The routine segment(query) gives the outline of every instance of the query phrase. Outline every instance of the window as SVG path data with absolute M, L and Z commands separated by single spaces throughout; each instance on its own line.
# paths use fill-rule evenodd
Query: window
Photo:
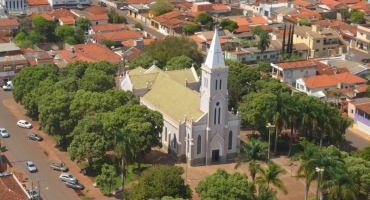
M 245 56 L 243 59 L 242 57 L 242 62 L 245 62 L 246 60 Z
M 320 40 L 316 40 L 316 43 L 320 43 Z
M 218 124 L 220 124 L 220 116 L 221 110 L 220 109 L 222 108 L 219 108 L 218 111 Z
M 260 56 L 257 56 L 256 59 L 259 60 L 260 58 Z
M 318 49 L 314 50 L 317 52 L 320 50 Z
M 165 127 L 165 135 L 164 133 L 165 137 L 165 141 L 167 142 L 167 127 Z
M 267 55 L 264 55 L 263 58 L 266 59 L 267 59 Z
M 215 90 L 217 90 L 218 79 L 217 81 L 216 79 Z
M 214 114 L 214 124 L 216 124 L 216 119 L 217 113 L 217 109 L 215 107 Z
M 189 146 L 190 142 L 190 138 L 188 133 L 187 136 L 187 150 L 188 154 L 189 152 L 190 144 Z
M 229 133 L 228 149 L 232 149 L 232 143 L 233 135 L 231 130 Z
M 96 25 L 98 25 L 98 22 L 96 22 Z
M 361 37 L 363 34 L 361 31 L 360 33 Z
M 270 55 L 270 59 L 275 59 L 276 57 L 276 55 Z
M 221 90 L 222 86 L 221 88 L 222 84 L 222 80 L 221 79 L 219 85 L 219 90 Z
M 352 110 L 351 108 L 351 114 L 355 113 L 354 112 L 353 108 Z
M 177 143 L 176 134 L 174 134 L 173 145 L 173 147 L 176 151 L 177 147 Z
M 323 48 L 323 50 L 326 50 L 326 48 Z
M 201 136 L 199 135 L 197 139 L 197 154 L 200 154 L 201 152 Z

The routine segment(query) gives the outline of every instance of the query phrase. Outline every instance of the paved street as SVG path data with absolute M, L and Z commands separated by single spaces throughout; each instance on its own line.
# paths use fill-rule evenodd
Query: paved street
M 366 135 L 366 134 L 361 132 L 361 131 L 351 128 L 350 128 L 346 130 L 346 134 L 345 135 L 347 142 L 347 147 L 341 148 L 344 150 L 348 151 L 352 151 L 360 149 L 362 149 L 365 147 L 370 145 L 370 141 Z
M 12 163 L 16 171 L 22 172 L 24 175 L 23 177 L 29 179 L 25 183 L 28 189 L 33 183 L 34 187 L 38 185 L 37 180 L 44 180 L 39 182 L 41 195 L 44 200 L 75 200 L 79 199 L 74 190 L 66 187 L 64 182 L 61 182 L 58 178 L 61 173 L 50 169 L 50 164 L 53 162 L 59 162 L 58 158 L 50 151 L 43 150 L 48 147 L 45 142 L 40 142 L 32 141 L 27 139 L 27 134 L 34 130 L 23 129 L 17 126 L 16 123 L 19 119 L 17 119 L 9 112 L 8 108 L 4 105 L 3 100 L 12 98 L 12 93 L 0 90 L 0 113 L 2 113 L 0 120 L 0 127 L 4 127 L 8 130 L 10 137 L 1 139 L 1 144 L 6 146 L 7 150 L 4 154 L 10 162 L 16 161 L 16 163 Z M 25 163 L 26 160 L 33 161 L 39 171 L 31 174 L 26 170 Z
M 361 60 L 364 59 L 369 59 L 369 57 L 370 57 L 368 53 L 363 52 L 352 48 L 350 48 L 349 52 L 354 54 L 355 55 L 355 59 L 353 59 L 357 62 L 362 63 Z

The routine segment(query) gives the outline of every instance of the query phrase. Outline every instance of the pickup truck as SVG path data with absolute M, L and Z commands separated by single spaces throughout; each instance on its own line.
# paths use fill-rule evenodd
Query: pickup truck
M 68 171 L 68 168 L 64 166 L 60 166 L 62 165 L 59 163 L 53 163 L 50 165 L 51 169 L 59 171 L 64 172 Z

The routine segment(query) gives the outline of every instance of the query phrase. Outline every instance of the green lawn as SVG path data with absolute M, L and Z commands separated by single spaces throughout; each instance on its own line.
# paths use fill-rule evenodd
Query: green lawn
M 127 173 L 125 179 L 125 184 L 127 184 L 138 179 L 138 175 L 132 171 L 137 168 L 137 164 L 131 164 L 129 165 L 128 166 Z M 117 171 L 116 184 L 114 185 L 112 185 L 111 190 L 113 190 L 121 186 L 121 175 L 119 171 Z M 88 176 L 94 180 L 95 180 L 96 176 L 98 176 L 100 172 L 88 172 Z M 105 185 L 102 189 L 103 194 L 107 194 L 111 191 L 109 191 L 109 186 Z M 86 162 L 82 162 L 84 163 L 79 163 L 79 166 L 82 168 L 86 168 L 90 165 Z M 143 163 L 145 164 L 141 164 L 141 168 L 144 169 L 145 169 L 151 166 L 151 164 L 149 164 Z
M 92 198 L 88 197 L 82 197 L 82 200 L 94 200 Z

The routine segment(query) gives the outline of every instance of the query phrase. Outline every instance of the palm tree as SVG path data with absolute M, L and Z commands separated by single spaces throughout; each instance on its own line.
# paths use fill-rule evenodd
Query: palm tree
M 257 171 L 258 166 L 260 166 L 255 162 L 258 160 L 263 160 L 265 159 L 268 147 L 266 143 L 263 142 L 259 139 L 252 138 L 249 145 L 244 143 L 238 147 L 241 149 L 241 153 L 236 157 L 236 162 L 235 169 L 239 168 L 241 164 L 249 162 L 249 164 L 248 168 L 253 181 L 254 181 Z
M 331 135 L 332 137 L 335 133 L 334 132 L 334 128 L 332 128 L 339 125 L 334 121 L 339 119 L 334 116 L 336 115 L 338 110 L 337 110 L 331 106 L 326 102 L 320 105 L 320 115 L 318 115 L 317 122 L 318 122 L 317 131 L 320 136 L 320 147 L 322 147 L 323 141 L 323 137 Z
M 301 152 L 300 156 L 301 164 L 297 172 L 297 178 L 305 178 L 305 200 L 309 199 L 308 198 L 308 194 L 310 185 L 312 181 L 316 179 L 315 168 L 313 167 L 308 165 L 307 162 L 314 157 L 317 152 L 319 148 L 319 147 L 316 146 L 314 142 L 308 142 L 308 141 L 304 139 L 304 140 L 300 142 L 300 143 L 303 148 L 303 152 Z
M 121 185 L 123 189 L 124 187 L 124 179 L 126 175 L 126 167 L 129 162 L 131 162 L 134 156 L 132 145 L 134 143 L 134 139 L 127 131 L 119 130 L 115 135 L 115 141 L 114 139 L 115 145 L 115 153 L 117 157 L 121 160 L 120 166 L 121 170 Z
M 277 191 L 274 190 L 270 188 L 264 187 L 262 188 L 260 188 L 258 192 L 258 196 L 257 196 L 253 199 L 258 200 L 277 200 L 277 196 L 276 198 Z
M 289 158 L 292 154 L 292 150 L 293 136 L 294 129 L 299 122 L 298 118 L 301 116 L 301 96 L 298 94 L 300 93 L 293 93 L 288 102 L 287 109 L 284 111 L 286 112 L 285 116 L 288 116 L 288 125 L 291 130 L 290 133 L 290 140 L 288 156 Z
M 327 181 L 322 184 L 322 188 L 331 190 L 330 191 L 329 196 L 330 199 L 338 199 L 336 200 L 344 199 L 348 199 L 355 200 L 357 199 L 356 195 L 359 190 L 358 185 L 354 184 L 350 178 L 345 166 L 343 165 L 342 167 L 337 170 L 335 174 L 332 174 L 332 179 L 327 180 Z
M 257 42 L 257 47 L 261 52 L 261 59 L 263 59 L 263 54 L 266 49 L 270 46 L 271 40 L 270 36 L 267 31 L 261 31 L 259 35 L 259 39 L 260 39 L 258 43 Z
M 302 103 L 302 114 L 303 114 L 301 123 L 302 125 L 301 127 L 301 131 L 304 131 L 307 139 L 310 141 L 312 140 L 312 135 L 314 130 L 317 123 L 317 117 L 319 114 L 318 108 L 318 104 L 321 103 L 316 97 L 315 97 L 310 96 L 306 97 Z
M 286 171 L 271 161 L 268 163 L 267 170 L 265 170 L 259 167 L 257 170 L 259 175 L 255 180 L 256 184 L 259 186 L 259 190 L 260 190 L 265 187 L 267 187 L 269 190 L 270 188 L 270 184 L 271 184 L 282 191 L 285 195 L 286 194 L 288 193 L 286 188 L 282 181 L 277 177 L 281 174 L 285 174 L 287 172 Z
M 343 94 L 338 90 L 333 93 L 333 94 L 335 98 L 336 102 L 336 106 L 338 109 L 339 105 L 338 107 L 339 101 L 339 97 Z

